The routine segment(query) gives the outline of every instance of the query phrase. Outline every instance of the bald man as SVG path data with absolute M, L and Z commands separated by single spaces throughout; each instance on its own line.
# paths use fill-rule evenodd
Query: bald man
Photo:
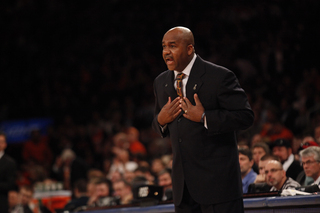
M 162 54 L 168 70 L 160 74 L 154 81 L 155 105 L 155 114 L 152 126 L 162 137 L 169 136 L 172 142 L 173 158 L 172 172 L 173 190 L 173 198 L 176 212 L 243 212 L 242 185 L 238 157 L 238 152 L 235 131 L 244 130 L 252 125 L 254 116 L 244 91 L 240 86 L 234 73 L 225 68 L 203 60 L 195 53 L 193 33 L 188 28 L 182 27 L 175 27 L 166 32 L 162 40 Z

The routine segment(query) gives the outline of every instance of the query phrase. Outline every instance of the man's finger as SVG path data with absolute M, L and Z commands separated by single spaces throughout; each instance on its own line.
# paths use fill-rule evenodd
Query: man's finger
M 199 98 L 197 94 L 195 92 L 194 96 L 195 104 L 198 105 L 202 105 L 202 103 L 201 103 Z
M 189 101 L 187 97 L 184 97 L 184 100 L 187 106 L 190 105 L 192 105 L 190 101 Z

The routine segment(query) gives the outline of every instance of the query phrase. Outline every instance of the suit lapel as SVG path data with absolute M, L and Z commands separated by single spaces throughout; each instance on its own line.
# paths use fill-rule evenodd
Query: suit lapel
M 170 99 L 173 100 L 177 97 L 177 93 L 174 87 L 174 72 L 172 71 L 168 71 L 167 75 L 165 79 L 164 85 L 164 89 L 168 96 L 172 98 Z
M 201 58 L 197 55 L 197 57 L 193 66 L 191 70 L 190 74 L 186 87 L 186 96 L 192 104 L 195 104 L 193 96 L 194 96 L 194 94 L 198 92 L 201 87 L 203 83 L 201 77 L 205 72 L 204 63 L 203 63 Z

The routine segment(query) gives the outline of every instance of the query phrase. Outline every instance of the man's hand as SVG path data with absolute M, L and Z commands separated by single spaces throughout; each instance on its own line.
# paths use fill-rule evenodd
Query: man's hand
M 191 104 L 191 102 L 186 97 L 182 98 L 185 100 L 180 100 L 180 106 L 185 113 L 182 115 L 186 118 L 192 121 L 196 122 L 200 122 L 202 115 L 204 111 L 204 107 L 203 107 L 197 94 L 194 94 L 195 106 Z
M 172 102 L 170 97 L 169 96 L 168 101 L 163 107 L 159 113 L 158 116 L 158 123 L 162 126 L 163 126 L 171 122 L 179 115 L 181 111 L 180 102 L 181 98 L 179 97 L 175 98 Z

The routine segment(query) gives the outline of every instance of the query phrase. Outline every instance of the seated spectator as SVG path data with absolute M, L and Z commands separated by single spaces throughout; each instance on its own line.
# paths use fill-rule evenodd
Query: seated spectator
M 291 146 L 289 142 L 290 141 L 288 141 L 284 139 L 278 139 L 273 143 L 272 148 L 272 154 L 279 157 L 287 176 L 290 177 L 295 180 L 299 174 L 303 169 L 300 164 L 300 162 L 294 159 L 294 155 L 293 155 Z
M 129 127 L 126 132 L 127 133 L 127 137 L 129 144 L 129 150 L 132 155 L 135 156 L 137 155 L 146 156 L 147 152 L 145 147 L 139 140 L 139 130 L 134 127 Z
M 19 194 L 17 190 L 11 190 L 8 192 L 8 196 L 9 212 L 11 212 L 14 208 L 15 206 L 19 204 Z
M 316 146 L 312 146 L 300 151 L 301 161 L 301 163 L 303 166 L 304 171 L 307 177 L 312 177 L 314 181 L 312 184 L 313 185 L 318 185 L 320 189 L 320 147 Z
M 173 199 L 172 194 L 172 184 L 171 169 L 163 169 L 158 175 L 158 185 L 163 187 L 163 196 L 162 200 L 171 200 Z
M 115 205 L 116 204 L 115 200 L 112 196 L 113 191 L 111 181 L 105 178 L 101 178 L 95 182 L 95 192 L 89 197 L 88 206 L 91 207 L 104 206 L 108 206 Z
M 264 172 L 265 168 L 265 165 L 271 160 L 275 160 L 279 161 L 279 158 L 276 156 L 268 154 L 267 154 L 263 156 L 262 156 L 259 162 L 259 174 L 257 176 L 255 181 L 253 182 L 256 183 L 264 183 L 266 182 L 265 171 Z
M 286 173 L 282 165 L 279 161 L 273 160 L 271 160 L 266 164 L 265 169 L 266 180 L 268 184 L 268 185 L 272 186 L 270 190 L 271 191 L 281 191 L 285 189 L 291 189 L 289 188 L 295 189 L 296 187 L 300 187 L 300 184 L 292 179 L 292 178 L 286 176 Z
M 135 176 L 143 176 L 148 180 L 149 184 L 154 184 L 155 182 L 155 178 L 151 173 L 148 167 L 142 166 L 138 167 L 134 172 Z
M 71 212 L 79 208 L 87 206 L 87 205 L 89 198 L 87 194 L 87 182 L 83 179 L 79 179 L 81 180 L 76 181 L 73 188 L 73 195 L 74 199 L 73 199 L 68 203 L 65 205 L 64 209 L 65 211 L 69 211 Z
M 122 205 L 125 204 L 129 204 L 132 202 L 133 198 L 132 188 L 130 183 L 123 179 L 122 179 L 113 183 L 114 192 L 114 196 L 116 196 L 119 200 L 118 204 Z
M 244 148 L 239 148 L 239 162 L 240 166 L 241 174 L 242 181 L 243 193 L 247 193 L 249 185 L 255 181 L 257 175 L 258 174 L 253 171 L 252 167 L 254 163 L 252 158 L 252 154 L 250 149 Z
M 19 198 L 19 204 L 10 212 L 13 213 L 21 213 L 19 212 L 28 213 L 38 212 L 47 213 L 51 213 L 51 211 L 46 207 L 40 204 L 38 205 L 36 205 L 33 203 L 32 202 L 34 190 L 33 190 L 32 186 L 26 185 L 24 185 L 20 187 L 18 196 Z
M 252 146 L 252 153 L 254 162 L 254 166 L 253 167 L 255 171 L 255 167 L 258 167 L 259 163 L 261 157 L 265 155 L 270 153 L 270 151 L 269 147 L 266 143 L 262 142 L 259 142 L 257 143 Z M 259 173 L 259 168 L 258 171 L 255 172 Z

